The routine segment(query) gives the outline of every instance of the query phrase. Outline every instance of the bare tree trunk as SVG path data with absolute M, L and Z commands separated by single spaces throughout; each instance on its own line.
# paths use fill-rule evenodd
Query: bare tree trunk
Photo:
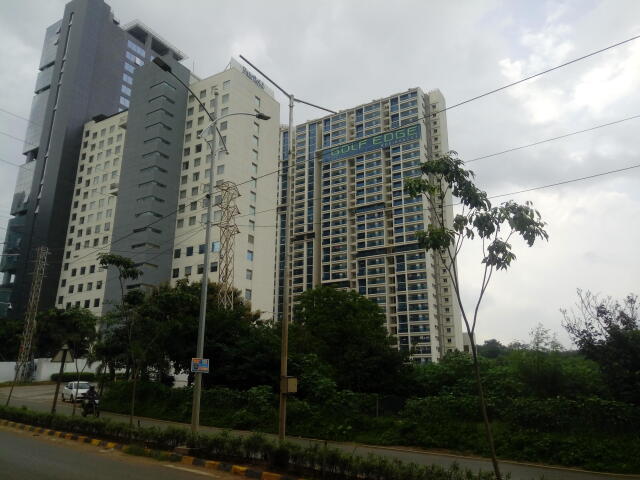
M 134 363 L 133 372 L 133 380 L 131 400 L 130 411 L 129 425 L 132 429 L 133 425 L 133 421 L 135 410 L 135 404 L 136 388 L 137 384 L 138 368 Z
M 487 440 L 489 444 L 494 473 L 497 480 L 502 480 L 502 478 L 496 454 L 494 441 L 491 424 L 488 416 L 484 390 L 481 379 L 478 359 L 477 356 L 475 342 L 470 334 L 470 340 L 472 351 L 474 369 L 478 390 L 481 407 Z

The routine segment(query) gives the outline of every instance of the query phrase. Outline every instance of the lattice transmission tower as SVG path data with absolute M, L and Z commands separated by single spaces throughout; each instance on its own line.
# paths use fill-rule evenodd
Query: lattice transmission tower
M 236 200 L 239 196 L 238 188 L 235 183 L 228 181 L 224 181 L 216 187 L 221 193 L 221 200 L 219 204 L 221 211 L 221 217 L 219 225 L 220 230 L 219 277 L 220 288 L 219 293 L 219 304 L 223 307 L 229 309 L 233 309 L 234 275 L 234 255 L 235 237 L 239 232 L 236 222 L 236 217 L 239 212 L 236 204 Z

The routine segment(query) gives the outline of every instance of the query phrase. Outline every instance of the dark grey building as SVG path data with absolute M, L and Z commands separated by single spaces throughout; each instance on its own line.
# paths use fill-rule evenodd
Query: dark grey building
M 122 27 L 114 17 L 109 6 L 101 0 L 73 0 L 66 5 L 62 19 L 49 27 L 46 32 L 24 148 L 25 164 L 20 170 L 13 199 L 4 252 L 14 256 L 4 255 L 0 264 L 2 279 L 0 290 L 4 296 L 9 295 L 12 306 L 11 315 L 22 316 L 28 300 L 35 250 L 38 246 L 46 245 L 50 252 L 39 305 L 40 310 L 54 305 L 60 271 L 65 267 L 64 246 L 70 207 L 74 196 L 74 183 L 84 124 L 95 116 L 113 114 L 128 108 L 131 101 L 134 72 L 156 55 L 178 61 L 185 56 L 138 21 Z
M 117 204 L 114 223 L 112 244 L 115 251 L 128 251 L 127 256 L 135 261 L 142 274 L 139 279 L 127 282 L 127 288 L 145 288 L 165 282 L 170 278 L 175 226 L 175 216 L 180 180 L 181 164 L 187 97 L 187 91 L 175 78 L 151 63 L 139 69 L 135 77 L 127 125 L 127 131 L 123 153 Z M 108 304 L 120 303 L 121 289 L 116 268 L 112 268 L 108 273 L 105 290 L 104 302 Z M 173 73 L 185 83 L 189 82 L 190 71 L 173 59 L 163 57 L 166 63 L 170 64 Z

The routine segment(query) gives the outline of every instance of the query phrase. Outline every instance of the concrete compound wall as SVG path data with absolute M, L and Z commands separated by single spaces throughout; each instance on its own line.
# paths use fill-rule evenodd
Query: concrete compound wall
M 51 375 L 59 372 L 60 367 L 60 363 L 53 363 L 47 358 L 35 359 L 36 365 L 36 371 L 34 381 L 47 381 L 51 380 Z M 0 382 L 13 381 L 15 373 L 15 362 L 0 362 Z M 174 388 L 187 386 L 187 374 L 174 374 L 175 378 Z M 64 369 L 65 373 L 75 372 L 76 367 L 75 362 L 66 364 Z M 96 373 L 99 363 L 95 363 L 85 368 L 84 372 Z M 85 365 L 86 359 L 78 359 L 78 368 L 81 372 Z
M 47 381 L 51 380 L 51 375 L 59 372 L 60 367 L 60 363 L 52 363 L 49 358 L 41 358 L 39 359 L 35 359 L 36 369 L 33 381 Z M 0 362 L 0 382 L 11 381 L 14 379 L 15 371 L 15 362 Z M 91 366 L 87 366 L 82 370 L 86 363 L 86 359 L 78 359 L 77 364 L 79 370 L 81 371 L 95 373 L 99 364 L 100 363 L 95 363 Z M 64 371 L 67 373 L 76 371 L 76 362 L 72 363 L 66 363 Z

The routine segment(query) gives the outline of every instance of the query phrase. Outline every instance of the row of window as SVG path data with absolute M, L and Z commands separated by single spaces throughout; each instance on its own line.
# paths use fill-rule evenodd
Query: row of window
M 67 302 L 65 306 L 68 309 L 74 306 L 77 308 L 91 308 L 91 299 L 86 299 L 83 301 Z M 94 298 L 93 301 L 93 308 L 97 308 L 100 306 L 101 300 L 100 298 Z M 58 300 L 58 304 L 60 305 L 64 303 L 64 297 L 59 295 Z

